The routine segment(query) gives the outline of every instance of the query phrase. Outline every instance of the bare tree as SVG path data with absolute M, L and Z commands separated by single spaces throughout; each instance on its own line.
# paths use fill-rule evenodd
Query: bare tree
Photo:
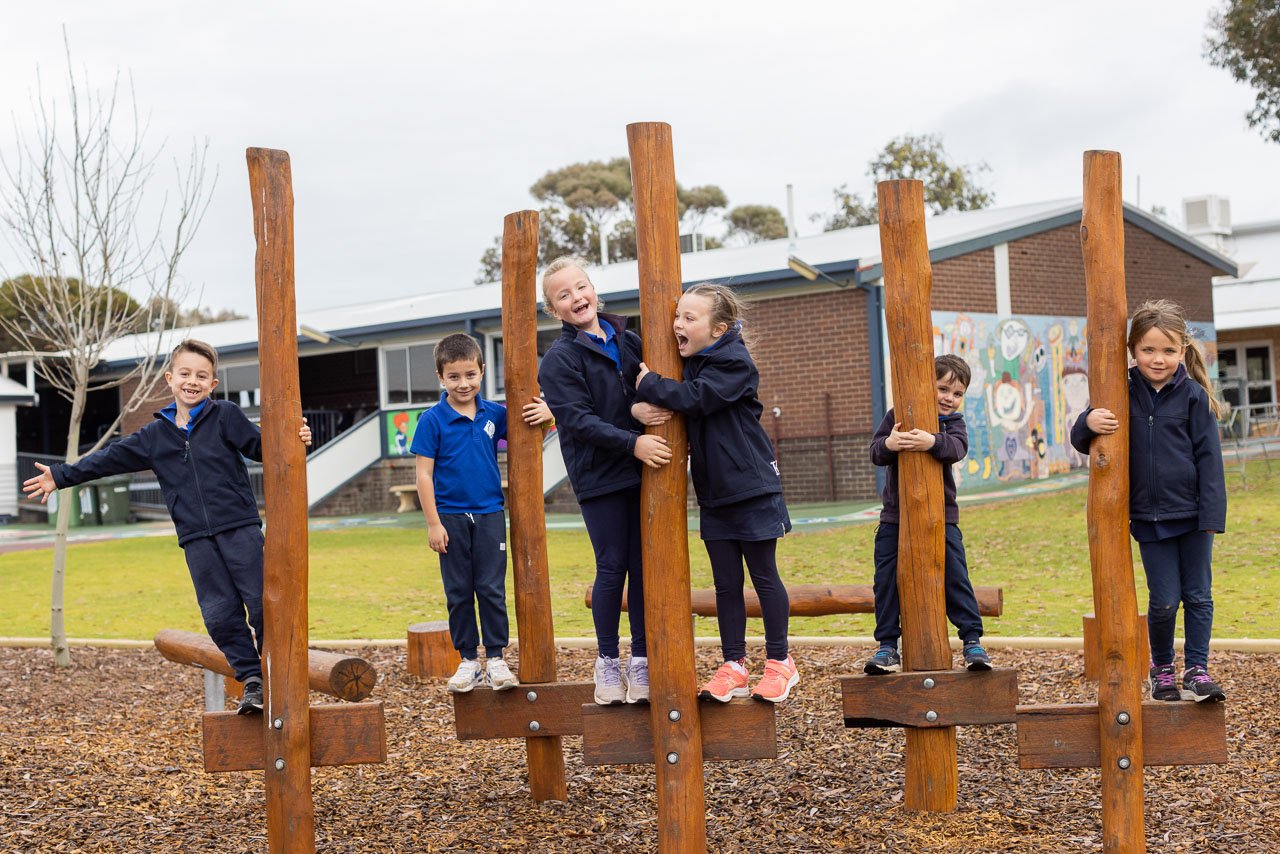
M 12 288 L 16 311 L 0 323 L 25 350 L 42 352 L 35 370 L 71 403 L 65 459 L 73 463 L 79 458 L 80 430 L 88 392 L 132 385 L 133 391 L 122 403 L 120 414 L 90 451 L 97 450 L 117 430 L 121 420 L 151 396 L 162 374 L 168 342 L 164 335 L 140 336 L 135 365 L 121 374 L 94 376 L 107 348 L 126 335 L 170 326 L 163 314 L 181 301 L 175 287 L 176 270 L 206 211 L 213 183 L 205 190 L 207 147 L 193 144 L 186 164 L 175 163 L 177 204 L 170 206 L 168 194 L 147 193 L 162 148 L 148 149 L 131 84 L 123 94 L 118 73 L 108 90 L 92 89 L 86 72 L 76 74 L 68 45 L 65 101 L 45 97 L 38 73 L 30 126 L 24 129 L 15 121 L 15 148 L 10 157 L 0 156 L 5 179 L 0 186 L 0 224 L 17 260 L 27 266 L 28 286 Z M 64 490 L 58 512 L 52 573 L 51 638 L 56 666 L 70 666 L 63 611 L 67 532 L 73 503 Z

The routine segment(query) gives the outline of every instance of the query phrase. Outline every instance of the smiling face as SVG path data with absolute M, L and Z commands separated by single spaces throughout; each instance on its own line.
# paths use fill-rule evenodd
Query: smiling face
M 189 410 L 207 398 L 218 384 L 213 363 L 206 357 L 183 349 L 173 356 L 169 371 L 165 375 L 165 379 L 180 409 Z
M 470 359 L 449 362 L 444 365 L 439 377 L 442 385 L 447 393 L 450 404 L 456 406 L 470 404 L 479 392 L 484 372 L 476 360 Z
M 1185 349 L 1179 345 L 1163 331 L 1157 327 L 1153 327 L 1145 333 L 1132 349 L 1132 354 L 1143 377 L 1157 390 L 1161 389 L 1173 376 L 1182 360 Z
M 686 358 L 702 351 L 712 344 L 729 329 L 725 322 L 714 323 L 712 316 L 712 302 L 706 295 L 687 293 L 681 297 L 678 303 L 673 327 L 680 355 Z
M 598 331 L 598 298 L 593 285 L 583 270 L 576 266 L 567 266 L 544 278 L 544 295 L 548 308 L 558 319 L 584 331 Z
M 936 388 L 938 412 L 940 416 L 949 415 L 957 411 L 964 398 L 967 386 L 953 374 L 949 373 L 936 380 Z

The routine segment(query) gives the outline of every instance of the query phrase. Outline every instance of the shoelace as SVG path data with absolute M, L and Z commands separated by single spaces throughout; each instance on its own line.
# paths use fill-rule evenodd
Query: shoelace
M 621 680 L 620 667 L 616 661 L 606 660 L 603 668 L 596 666 L 599 673 L 602 668 L 601 679 L 602 684 L 607 687 L 621 687 Z
M 1203 684 L 1213 682 L 1206 672 L 1200 672 L 1191 675 L 1189 678 L 1192 683 L 1197 684 Z
M 643 663 L 638 662 L 631 665 L 631 677 L 637 684 L 648 685 L 648 669 L 647 662 Z
M 1158 686 L 1162 688 L 1167 687 L 1176 687 L 1177 680 L 1173 672 L 1161 671 L 1156 674 L 1156 681 Z

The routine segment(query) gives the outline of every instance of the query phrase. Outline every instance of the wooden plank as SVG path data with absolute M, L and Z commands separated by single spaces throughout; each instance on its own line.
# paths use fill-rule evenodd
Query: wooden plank
M 522 683 L 547 683 L 556 681 L 556 654 L 549 582 L 543 487 L 542 429 L 524 423 L 520 408 L 539 395 L 537 376 L 537 351 L 538 295 L 537 276 L 539 217 L 537 211 L 526 210 L 508 214 L 504 220 L 502 266 L 502 317 L 506 399 L 510 408 L 507 429 L 510 532 L 517 628 L 520 642 L 519 678 Z M 527 751 L 531 795 L 536 802 L 567 799 L 567 783 L 561 745 L 548 742 Z
M 1142 715 L 1141 689 L 1146 655 L 1139 656 L 1136 597 L 1129 530 L 1129 430 L 1127 326 L 1121 162 L 1117 152 L 1089 151 L 1084 154 L 1084 194 L 1081 230 L 1087 304 L 1090 405 L 1110 409 L 1119 421 L 1119 429 L 1111 435 L 1097 437 L 1091 444 L 1087 514 L 1094 606 L 1098 622 L 1101 652 L 1096 723 L 1100 729 L 1101 753 L 1103 847 L 1105 851 L 1135 851 L 1144 849 L 1143 784 L 1144 745 L 1143 728 L 1136 719 Z M 1123 727 L 1116 722 L 1119 716 L 1128 715 L 1132 723 Z
M 872 676 L 863 674 L 840 677 L 845 727 L 875 727 L 898 726 L 931 727 L 1014 723 L 1017 700 L 1017 671 L 1010 669 L 996 669 L 988 672 L 946 671 L 899 673 Z
M 320 704 L 309 708 L 310 746 L 310 767 L 386 762 L 386 744 L 383 706 L 381 701 L 350 704 Z M 205 771 L 212 772 L 264 770 L 264 730 L 264 717 L 255 715 L 244 716 L 231 712 L 207 712 L 202 718 Z
M 653 743 L 651 756 L 656 763 L 658 801 L 658 847 L 661 852 L 705 852 L 706 830 L 702 740 L 691 614 L 687 525 L 687 439 L 683 417 L 677 414 L 666 424 L 646 429 L 668 440 L 673 460 L 661 469 L 642 468 L 641 507 L 644 542 L 643 561 L 646 624 L 656 641 L 648 648 Z M 669 124 L 654 122 L 627 125 L 633 189 L 644 360 L 649 368 L 669 378 L 681 379 L 683 371 L 671 323 L 682 291 L 677 201 L 672 134 Z
M 364 659 L 323 650 L 308 649 L 308 686 L 312 690 L 349 701 L 360 701 L 370 696 L 377 680 L 376 668 Z M 177 663 L 201 667 L 228 677 L 234 677 L 233 671 L 222 653 L 208 636 L 197 633 L 166 629 L 156 633 L 154 640 L 156 648 L 165 659 Z
M 523 684 L 514 689 L 500 692 L 480 687 L 470 692 L 453 695 L 456 734 L 459 740 L 506 738 L 544 738 L 583 734 L 582 706 L 593 703 L 594 682 L 562 682 L 561 683 Z M 536 721 L 537 728 L 530 727 Z
M 1225 703 L 1147 701 L 1141 705 L 1141 723 L 1145 765 L 1223 764 L 1229 761 L 1226 742 Z M 1019 767 L 1026 769 L 1053 768 L 1099 768 L 1102 762 L 1098 705 L 1091 704 L 1019 706 L 1017 710 L 1017 728 Z M 1138 725 L 1131 719 L 1129 726 Z
M 1101 640 L 1095 615 L 1091 611 L 1082 616 L 1082 633 L 1084 648 L 1084 678 L 1091 681 L 1098 681 L 1101 671 Z M 1149 637 L 1146 613 L 1138 613 L 1136 621 L 1136 634 L 1137 654 L 1139 661 L 1145 660 L 1149 650 Z
M 700 730 L 703 761 L 777 759 L 775 705 L 751 699 L 735 699 L 728 703 L 701 702 Z M 603 706 L 588 704 L 581 708 L 583 728 L 583 763 L 589 765 L 645 764 L 654 762 L 654 742 L 652 736 L 652 714 L 643 705 Z
M 937 432 L 937 418 L 931 305 L 932 275 L 927 246 L 922 182 L 914 180 L 882 181 L 877 186 L 887 325 L 890 348 L 895 417 L 905 431 L 916 428 Z M 904 667 L 910 671 L 938 671 L 951 669 L 944 595 L 945 525 L 942 465 L 927 452 L 900 453 L 897 468 L 900 519 L 897 572 L 901 614 Z M 912 810 L 950 811 L 956 808 L 958 777 L 954 728 L 912 728 L 906 729 L 906 785 L 903 805 Z
M 303 422 L 298 366 L 294 271 L 293 203 L 289 154 L 283 151 L 250 147 L 246 152 L 256 241 L 255 273 L 262 394 L 261 417 L 264 491 L 267 522 L 263 583 L 265 716 L 283 721 L 281 728 L 268 728 L 263 746 L 269 846 L 272 852 L 314 852 L 314 812 L 311 788 L 308 724 L 308 538 L 305 446 L 297 438 Z
M 799 617 L 862 613 L 874 613 L 873 589 L 871 585 L 786 584 L 790 604 L 789 616 Z M 981 616 L 1001 616 L 1003 612 L 1003 592 L 1001 587 L 982 586 L 974 588 Z M 713 617 L 718 615 L 714 589 L 691 590 L 692 613 L 699 616 Z M 761 617 L 761 611 L 758 596 L 752 588 L 743 591 L 747 617 Z M 587 586 L 583 602 L 590 609 L 592 602 L 592 587 Z M 623 610 L 627 609 L 624 595 Z

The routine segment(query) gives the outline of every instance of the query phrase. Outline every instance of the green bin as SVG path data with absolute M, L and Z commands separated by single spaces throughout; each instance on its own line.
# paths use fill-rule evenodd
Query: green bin
M 52 526 L 57 524 L 58 509 L 63 495 L 70 495 L 78 512 L 73 512 L 70 519 L 70 527 L 95 526 L 100 524 L 97 506 L 96 490 L 93 484 L 85 484 L 64 490 L 58 490 L 50 494 L 48 502 L 49 512 L 49 522 Z
M 118 475 L 102 478 L 95 481 L 98 517 L 101 525 L 123 525 L 128 523 L 130 515 L 130 489 L 131 475 Z

